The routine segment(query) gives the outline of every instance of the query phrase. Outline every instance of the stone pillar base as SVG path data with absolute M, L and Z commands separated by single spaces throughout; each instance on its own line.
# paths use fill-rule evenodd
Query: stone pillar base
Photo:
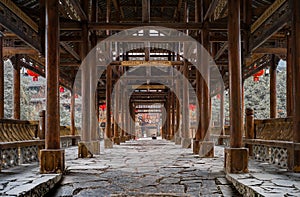
M 175 142 L 175 136 L 170 136 L 170 140 L 171 142 Z
M 92 151 L 91 149 L 92 154 L 99 155 L 100 155 L 100 141 L 92 141 L 91 143 L 92 147 Z
M 225 148 L 225 159 L 224 164 L 225 169 L 224 169 L 226 173 L 248 173 L 248 149 L 246 148 Z
M 113 148 L 113 143 L 111 139 L 110 138 L 106 138 L 105 140 L 104 138 L 104 148 Z
M 193 150 L 193 154 L 199 154 L 200 146 L 200 141 L 198 140 L 193 140 L 193 144 L 192 148 Z
M 113 140 L 114 144 L 119 145 L 120 145 L 120 137 L 113 137 Z
M 130 135 L 126 135 L 125 137 L 125 141 L 129 141 L 130 139 Z
M 42 149 L 44 150 L 40 150 L 40 172 L 41 174 L 56 173 L 63 173 L 65 169 L 65 159 L 64 154 L 65 156 L 65 151 L 61 149 Z
M 175 145 L 181 145 L 181 137 L 177 136 L 175 136 Z
M 90 151 L 93 151 L 93 146 L 91 142 L 80 141 L 79 143 L 78 141 L 78 158 L 89 158 L 93 157 L 93 153 Z
M 223 138 L 219 137 L 218 140 L 218 145 L 223 145 Z
M 199 156 L 207 158 L 213 158 L 214 156 L 214 142 L 212 141 L 201 141 L 203 142 L 199 142 Z
M 190 138 L 182 138 L 181 141 L 182 148 L 188 148 L 186 149 L 191 148 L 191 144 L 192 144 L 191 140 L 193 139 Z
M 124 136 L 122 137 L 120 137 L 120 141 L 121 143 L 125 143 L 126 141 L 126 137 Z

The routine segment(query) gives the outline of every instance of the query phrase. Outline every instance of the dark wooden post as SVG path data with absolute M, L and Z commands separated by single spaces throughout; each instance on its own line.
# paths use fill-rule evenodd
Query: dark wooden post
M 299 100 L 300 96 L 300 81 L 299 83 L 300 75 L 300 1 L 297 0 L 293 0 L 292 6 L 292 17 L 293 15 L 292 24 L 292 33 L 293 45 L 292 49 L 293 59 L 292 64 L 293 62 L 293 86 L 294 94 L 293 98 L 294 110 L 294 140 L 293 138 L 294 143 L 300 143 L 300 104 Z M 300 172 L 300 150 L 294 150 L 292 171 L 296 172 Z
M 210 141 L 210 131 L 209 126 L 210 128 L 211 110 L 211 101 L 209 89 L 210 84 L 210 74 L 209 57 L 203 53 L 202 54 L 201 61 L 201 65 L 202 77 L 200 78 L 201 82 L 200 81 L 201 87 L 201 97 L 202 101 L 200 106 L 201 114 L 201 131 L 200 148 L 199 152 L 200 156 L 205 157 L 214 157 L 214 142 Z M 201 33 L 201 42 L 204 48 L 207 50 L 208 54 L 210 53 L 210 47 L 209 38 L 210 40 L 209 32 L 207 29 L 203 29 Z
M 113 146 L 112 140 L 111 139 L 112 135 L 111 120 L 111 101 L 112 83 L 112 69 L 111 65 L 108 65 L 106 71 L 106 126 L 104 144 L 105 148 L 112 148 Z
M 225 171 L 228 173 L 244 173 L 248 171 L 248 149 L 242 147 L 243 120 L 242 103 L 242 87 L 241 64 L 241 42 L 240 19 L 240 6 L 241 0 L 228 0 L 228 40 L 229 62 L 229 76 L 230 98 L 230 127 L 231 133 L 230 144 L 230 148 L 225 149 Z
M 171 124 L 171 109 L 172 97 L 171 92 L 169 92 L 168 97 L 166 104 L 166 112 L 167 110 L 166 115 L 167 113 L 166 118 L 166 124 L 167 132 L 166 139 L 169 140 L 171 139 L 171 131 L 172 133 Z
M 201 109 L 200 111 L 202 101 L 202 97 L 201 93 L 202 93 L 201 89 L 202 85 L 201 73 L 196 70 L 196 92 L 198 105 L 198 109 L 197 114 L 198 124 L 196 128 L 196 132 L 195 136 L 193 140 L 193 153 L 195 154 L 199 154 L 200 146 L 200 140 L 204 138 L 203 137 L 201 131 Z
M 70 105 L 70 127 L 71 135 L 74 136 L 75 136 L 76 132 L 75 121 L 75 91 L 73 88 L 71 91 L 71 96 L 70 100 L 71 98 Z M 76 140 L 74 139 L 72 139 L 72 145 L 76 145 Z
M 13 92 L 13 118 L 16 119 L 20 119 L 20 63 L 20 59 L 19 55 L 16 55 L 15 57 L 15 61 L 13 73 Z
M 277 66 L 275 61 L 275 57 L 276 56 L 272 55 L 272 59 L 270 69 L 270 118 L 276 118 L 277 116 L 277 90 L 276 86 Z
M 176 129 L 175 118 L 176 115 L 175 110 L 176 99 L 175 94 L 174 92 L 171 92 L 171 117 L 172 117 L 171 120 L 171 129 L 170 140 L 173 141 L 174 141 L 175 129 Z
M 288 32 L 287 39 L 287 63 L 286 70 L 287 68 L 286 77 L 286 103 L 287 115 L 288 117 L 293 116 L 294 113 L 293 112 L 294 109 L 293 104 L 293 98 L 294 94 L 293 89 L 293 74 L 294 76 L 293 67 L 293 54 L 292 56 L 293 48 L 292 50 L 293 44 L 293 37 L 291 36 L 291 32 Z
M 114 144 L 120 145 L 120 139 L 119 135 L 120 129 L 119 131 L 120 115 L 120 108 L 119 110 L 120 104 L 120 83 L 118 86 L 116 83 L 115 87 L 115 91 L 114 106 L 114 135 L 113 140 Z
M 255 136 L 253 135 L 255 134 L 254 131 L 254 110 L 250 108 L 247 108 L 246 111 L 246 136 L 245 134 L 246 139 L 254 139 Z M 248 144 L 246 146 L 249 150 L 249 156 L 253 156 L 253 152 L 252 145 Z
M 4 70 L 3 53 L 3 36 L 0 31 L 0 119 L 3 119 L 4 117 Z
M 221 131 L 220 132 L 220 136 L 223 136 L 225 134 L 224 127 L 224 112 L 225 114 L 224 110 L 225 112 L 224 107 L 224 89 L 222 89 L 220 95 L 220 127 Z M 219 145 L 223 145 L 223 138 L 219 138 L 218 143 Z
M 38 135 L 39 139 L 45 139 L 45 121 L 46 123 L 45 116 L 45 110 L 43 110 L 39 112 L 39 120 Z
M 60 149 L 60 133 L 59 98 L 59 91 L 58 93 L 59 85 L 59 22 L 59 0 L 54 0 L 45 2 L 46 14 L 46 29 L 45 27 L 46 41 L 45 53 L 46 59 L 46 86 L 47 90 L 46 95 L 46 110 L 45 149 L 40 151 L 40 173 L 62 173 L 65 167 L 64 162 L 64 150 Z
M 176 93 L 177 97 L 176 102 L 176 128 L 175 139 L 175 143 L 176 145 L 180 145 L 181 143 L 181 131 L 180 126 L 181 118 L 180 120 L 181 115 L 179 114 L 181 114 L 180 107 L 180 94 L 181 96 L 180 91 L 181 93 L 180 86 L 180 81 L 178 80 L 176 80 Z
M 189 125 L 189 91 L 188 80 L 189 70 L 187 60 L 184 60 L 183 74 L 185 77 L 185 79 L 183 81 L 183 103 L 183 121 L 182 136 L 182 140 L 181 142 L 182 148 L 191 148 L 191 137 Z
M 78 157 L 81 158 L 92 157 L 94 152 L 91 143 L 91 124 L 90 119 L 91 121 L 90 113 L 91 109 L 90 108 L 90 103 L 94 101 L 90 101 L 90 91 L 91 93 L 90 84 L 90 70 L 91 68 L 89 60 L 85 60 L 84 62 L 85 62 L 81 67 L 81 85 L 82 107 L 82 118 L 81 136 L 81 140 L 78 144 Z M 82 40 L 80 48 L 80 52 L 81 60 L 83 61 L 87 55 L 89 50 L 89 36 L 88 27 L 87 25 L 88 21 L 81 21 L 82 25 L 82 30 L 81 32 L 82 36 Z M 89 5 L 89 1 L 81 1 L 82 5 L 81 5 L 84 12 L 87 13 Z
M 127 127 L 126 122 L 127 122 L 125 114 L 126 112 L 126 107 L 125 103 L 126 99 L 125 100 L 126 96 L 126 90 L 122 90 L 122 98 L 124 99 L 121 99 L 121 120 L 122 126 L 121 131 L 120 142 L 124 142 L 123 143 L 126 141 L 125 139 L 126 125 Z

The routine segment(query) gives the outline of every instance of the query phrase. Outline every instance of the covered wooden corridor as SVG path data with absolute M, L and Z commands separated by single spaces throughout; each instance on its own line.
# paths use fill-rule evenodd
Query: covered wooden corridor
M 66 166 L 64 146 L 78 146 L 77 156 L 82 159 L 96 157 L 101 154 L 100 141 L 105 149 L 113 149 L 120 146 L 120 144 L 145 137 L 161 138 L 201 158 L 215 158 L 215 145 L 224 145 L 224 174 L 249 173 L 248 163 L 250 159 L 269 163 L 295 173 L 300 172 L 300 103 L 296 101 L 300 96 L 300 34 L 300 2 L 296 0 L 169 0 L 162 1 L 153 0 L 89 0 L 0 0 L 0 86 L 0 171 L 26 163 L 39 161 L 39 174 L 64 173 Z M 21 68 L 26 68 L 34 77 L 41 76 L 46 78 L 46 108 L 39 113 L 40 120 L 21 120 L 21 112 L 23 105 L 20 100 Z M 244 104 L 245 80 L 250 77 L 260 77 L 258 73 L 267 68 L 270 70 L 270 114 L 267 119 L 259 120 L 254 118 L 255 111 Z M 278 118 L 277 105 L 276 70 L 279 59 L 287 61 L 286 90 L 286 117 Z M 9 59 L 13 64 L 13 118 L 5 119 L 5 104 L 4 61 Z M 70 124 L 67 128 L 60 125 L 60 90 L 63 87 L 71 91 L 69 107 Z M 229 91 L 229 124 L 225 124 L 225 91 Z M 81 124 L 75 126 L 76 108 L 80 108 Z M 220 100 L 218 110 L 213 110 L 212 101 L 216 96 Z M 80 103 L 76 103 L 76 97 L 80 97 Z

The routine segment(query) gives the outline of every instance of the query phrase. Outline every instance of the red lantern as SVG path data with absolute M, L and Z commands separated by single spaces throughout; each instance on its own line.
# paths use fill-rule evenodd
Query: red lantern
M 60 86 L 59 91 L 61 93 L 65 92 L 64 91 L 64 87 Z
M 40 75 L 36 73 L 28 69 L 27 68 L 27 73 L 28 75 L 33 77 L 32 80 L 34 81 L 38 81 L 38 76 Z
M 217 99 L 220 99 L 221 97 L 221 95 L 219 94 L 217 94 Z
M 78 94 L 75 94 L 74 97 L 77 98 L 78 98 Z
M 195 111 L 193 110 L 197 107 L 195 105 L 191 104 L 190 103 L 189 108 L 190 110 Z
M 253 75 L 254 79 L 253 77 L 254 82 L 258 82 L 259 81 L 259 77 L 263 75 L 264 74 L 264 70 L 263 69 L 259 71 Z
M 100 108 L 103 112 L 106 108 L 106 104 L 102 104 L 101 106 L 100 104 Z

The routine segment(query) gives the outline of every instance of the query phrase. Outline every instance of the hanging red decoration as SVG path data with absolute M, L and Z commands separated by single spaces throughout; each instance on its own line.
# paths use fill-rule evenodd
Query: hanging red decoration
M 27 73 L 28 75 L 33 77 L 32 80 L 34 81 L 38 81 L 39 74 L 36 73 L 28 69 L 27 68 Z
M 78 98 L 78 94 L 76 94 L 75 93 L 74 98 Z
M 217 94 L 217 99 L 220 99 L 221 97 L 221 95 L 219 94 Z
M 193 110 L 197 107 L 195 105 L 191 104 L 190 103 L 189 108 L 190 110 L 195 111 Z
M 103 104 L 98 107 L 103 111 L 107 110 L 106 109 L 106 104 Z
M 264 74 L 264 70 L 263 69 L 259 71 L 253 75 L 254 79 L 253 77 L 254 82 L 258 82 L 259 81 L 259 77 L 263 75 Z
M 59 88 L 59 92 L 62 93 L 66 90 L 63 89 L 65 88 L 61 86 Z

